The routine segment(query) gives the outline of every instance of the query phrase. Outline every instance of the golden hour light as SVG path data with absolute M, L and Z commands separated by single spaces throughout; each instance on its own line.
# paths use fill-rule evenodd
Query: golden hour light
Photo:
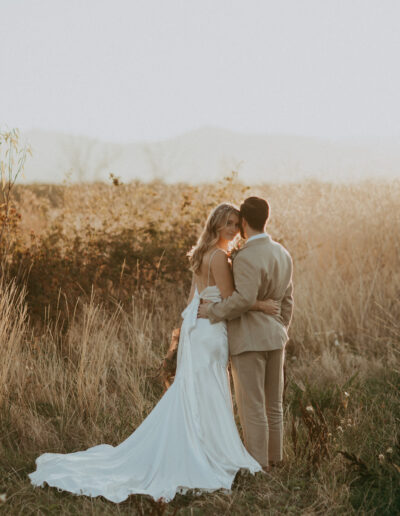
M 96 1 L 4 0 L 0 8 L 2 91 L 0 104 L 0 511 L 6 514 L 148 514 L 171 515 L 398 514 L 400 507 L 399 375 L 400 365 L 400 142 L 399 4 L 394 1 L 338 2 L 334 0 L 240 1 Z

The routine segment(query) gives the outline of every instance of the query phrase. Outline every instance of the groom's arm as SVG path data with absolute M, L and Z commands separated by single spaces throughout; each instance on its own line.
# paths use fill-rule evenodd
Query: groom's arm
M 288 328 L 290 324 L 293 312 L 293 307 L 294 303 L 293 298 L 293 284 L 291 279 L 289 286 L 287 288 L 284 296 L 281 303 L 281 316 L 285 327 Z
M 290 257 L 290 281 L 283 298 L 281 304 L 281 316 L 285 327 L 288 328 L 290 324 L 293 312 L 294 303 L 293 294 L 293 282 L 292 278 L 293 270 L 293 265 Z
M 232 295 L 217 303 L 213 303 L 208 306 L 207 313 L 209 320 L 213 323 L 219 322 L 223 320 L 229 320 L 237 318 L 243 313 L 247 311 L 253 306 L 256 301 L 260 285 L 260 275 L 251 263 L 246 257 L 246 253 L 242 251 L 237 256 L 233 263 L 233 272 L 235 283 L 235 289 Z

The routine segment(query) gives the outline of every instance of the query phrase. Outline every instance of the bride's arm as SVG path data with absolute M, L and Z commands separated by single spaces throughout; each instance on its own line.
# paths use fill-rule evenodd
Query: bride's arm
M 231 296 L 234 291 L 234 285 L 232 271 L 225 253 L 221 252 L 217 252 L 214 257 L 211 264 L 211 269 L 215 281 L 220 291 L 222 298 L 224 299 Z M 267 314 L 274 315 L 280 314 L 280 308 L 279 303 L 271 299 L 262 301 L 258 299 L 249 309 L 253 311 L 261 311 Z

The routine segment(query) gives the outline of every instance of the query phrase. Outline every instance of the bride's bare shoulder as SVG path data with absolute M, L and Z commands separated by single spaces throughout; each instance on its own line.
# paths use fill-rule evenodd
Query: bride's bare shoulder
M 212 256 L 212 260 L 210 265 L 212 270 L 217 270 L 221 268 L 221 267 L 225 268 L 225 267 L 229 266 L 229 257 L 227 253 L 223 250 L 222 249 L 218 249 Z
M 228 261 L 228 255 L 223 249 L 215 247 L 206 251 L 203 256 L 202 261 L 198 275 L 199 276 L 207 276 L 209 268 L 213 269 L 215 265 L 220 265 L 220 264 Z
M 225 261 L 229 258 L 227 252 L 222 249 L 218 247 L 208 250 L 203 259 L 203 262 L 208 264 L 211 260 L 212 264 L 215 260 L 219 261 Z

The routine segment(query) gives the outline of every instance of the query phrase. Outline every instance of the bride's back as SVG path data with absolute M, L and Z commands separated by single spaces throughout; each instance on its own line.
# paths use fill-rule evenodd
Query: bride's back
M 225 252 L 218 248 L 214 248 L 207 250 L 203 257 L 199 272 L 195 273 L 195 280 L 199 293 L 203 290 L 208 286 L 215 286 L 216 282 L 213 273 L 211 269 L 211 265 L 214 255 L 218 252 Z

